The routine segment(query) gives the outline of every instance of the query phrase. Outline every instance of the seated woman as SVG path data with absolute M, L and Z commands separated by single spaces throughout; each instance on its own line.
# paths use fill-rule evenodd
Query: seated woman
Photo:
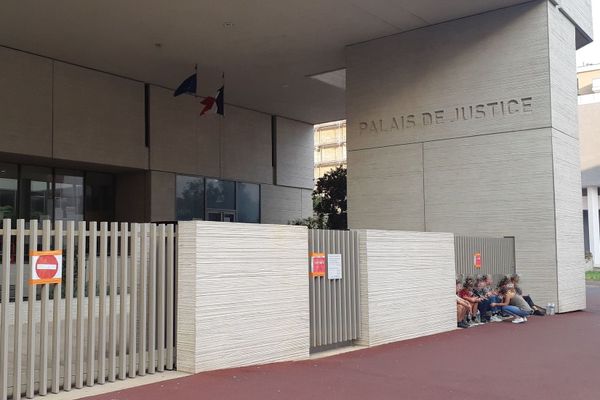
M 529 295 L 523 295 L 523 292 L 519 284 L 520 280 L 520 276 L 518 274 L 514 274 L 510 277 L 510 281 L 514 286 L 515 290 L 518 296 L 521 296 L 525 302 L 529 305 L 529 307 L 533 309 L 535 305 L 533 301 Z
M 467 322 L 471 321 L 471 325 L 476 325 L 475 318 L 476 314 L 477 315 L 479 303 L 483 300 L 473 294 L 473 290 L 475 283 L 472 277 L 468 277 L 465 281 L 462 288 L 458 293 L 459 297 L 465 300 L 469 303 L 469 312 L 467 318 Z
M 489 283 L 490 281 L 487 276 L 482 276 L 477 279 L 476 286 L 473 290 L 473 294 L 477 297 L 481 299 L 478 305 L 478 309 L 480 313 L 482 322 L 486 323 L 489 322 L 498 322 L 502 320 L 499 317 L 495 315 L 498 311 L 497 307 L 492 308 L 491 303 L 500 301 L 500 299 L 492 288 Z
M 524 305 L 528 307 L 522 308 L 523 304 L 517 301 L 520 305 L 515 305 L 511 304 L 511 300 L 513 300 L 517 294 L 512 283 L 508 283 L 500 288 L 500 292 L 499 293 L 502 299 L 502 302 L 495 302 L 490 305 L 493 307 L 500 306 L 502 311 L 515 317 L 512 322 L 516 324 L 520 323 L 527 322 L 527 318 L 531 313 L 531 308 L 523 301 Z
M 459 297 L 458 293 L 462 290 L 462 282 L 459 278 L 456 281 L 456 288 L 457 310 L 457 326 L 460 328 L 469 328 L 471 325 L 465 320 L 470 311 L 471 307 L 469 303 L 465 300 Z

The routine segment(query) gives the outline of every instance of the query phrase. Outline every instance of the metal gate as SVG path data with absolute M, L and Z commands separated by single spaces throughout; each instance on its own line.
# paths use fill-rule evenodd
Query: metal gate
M 359 338 L 360 330 L 360 290 L 359 267 L 359 251 L 358 232 L 350 231 L 316 230 L 309 230 L 309 273 L 311 266 L 311 260 L 313 256 L 325 258 L 327 266 L 324 276 L 310 276 L 310 336 L 311 350 L 348 342 Z M 339 260 L 341 254 L 341 279 L 332 279 L 330 268 L 331 260 L 335 259 Z
M 455 244 L 456 274 L 460 276 L 468 276 L 490 274 L 496 279 L 501 276 L 514 274 L 516 270 L 515 257 L 515 237 L 496 238 L 490 237 L 477 237 L 455 236 Z M 480 267 L 478 268 L 475 261 L 476 254 L 480 255 Z
M 27 397 L 87 386 L 174 368 L 175 274 L 175 225 L 80 222 L 56 222 L 53 230 L 50 221 L 43 221 L 42 230 L 38 229 L 38 221 L 17 220 L 16 229 L 11 229 L 11 220 L 5 219 L 1 230 L 2 266 L 0 277 L 0 399 Z M 63 284 L 27 285 L 31 269 L 29 253 L 33 250 L 63 250 Z

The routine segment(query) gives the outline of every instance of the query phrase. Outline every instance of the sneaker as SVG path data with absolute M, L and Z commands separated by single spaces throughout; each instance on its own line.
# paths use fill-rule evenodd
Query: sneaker
M 527 322 L 528 321 L 527 317 L 523 317 L 523 322 Z
M 519 317 L 515 318 L 512 322 L 512 323 L 517 324 L 519 324 L 524 322 L 527 321 L 522 318 L 522 317 Z
M 462 321 L 457 324 L 458 328 L 461 328 L 466 329 L 471 327 L 466 323 L 467 322 Z
M 502 318 L 499 317 L 495 315 L 493 315 L 490 319 L 491 322 L 501 322 L 503 321 Z

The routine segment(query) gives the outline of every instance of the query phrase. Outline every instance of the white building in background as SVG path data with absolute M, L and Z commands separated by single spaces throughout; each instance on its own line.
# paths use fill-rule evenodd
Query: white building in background
M 585 248 L 587 254 L 592 256 L 594 266 L 600 266 L 600 217 L 598 195 L 600 183 L 600 64 L 578 68 L 578 83 L 579 95 L 578 99 L 580 144 L 581 152 L 582 183 L 584 228 Z

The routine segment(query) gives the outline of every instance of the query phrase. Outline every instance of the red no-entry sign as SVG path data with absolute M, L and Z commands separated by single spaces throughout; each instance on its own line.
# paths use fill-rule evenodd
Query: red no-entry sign
M 60 283 L 62 278 L 62 250 L 56 250 L 54 251 L 34 251 L 30 252 L 31 266 L 31 277 L 30 284 L 34 285 L 39 284 Z

